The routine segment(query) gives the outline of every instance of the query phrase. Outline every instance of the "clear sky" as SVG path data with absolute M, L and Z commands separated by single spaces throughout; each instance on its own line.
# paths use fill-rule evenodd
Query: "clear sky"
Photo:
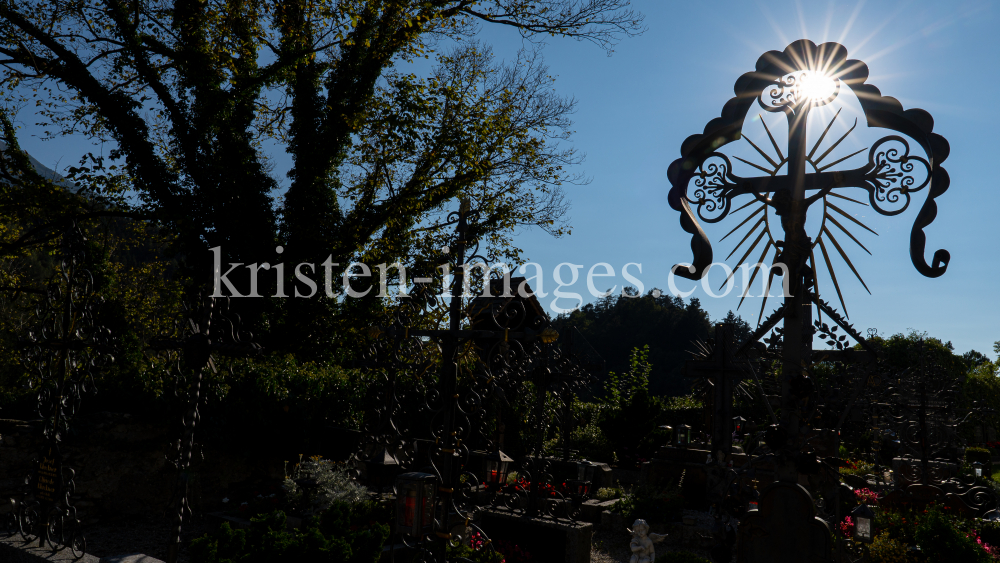
M 845 265 L 834 265 L 852 323 L 863 332 L 871 326 L 884 335 L 916 329 L 953 343 L 959 354 L 973 348 L 994 358 L 992 343 L 1000 338 L 1000 303 L 993 292 L 1000 268 L 997 180 L 991 163 L 999 149 L 1000 57 L 996 37 L 1000 4 L 985 2 L 847 2 L 739 1 L 689 2 L 641 0 L 633 4 L 646 14 L 647 33 L 621 42 L 609 58 L 597 47 L 570 41 L 550 41 L 544 53 L 559 90 L 577 98 L 574 145 L 588 156 L 582 168 L 593 181 L 587 186 L 570 188 L 573 234 L 558 240 L 530 230 L 515 239 L 528 257 L 551 271 L 560 261 L 585 265 L 575 290 L 590 299 L 583 276 L 594 263 L 607 262 L 616 268 L 617 279 L 603 278 L 595 285 L 602 291 L 624 282 L 620 267 L 628 262 L 642 263 L 642 274 L 630 269 L 646 286 L 666 289 L 670 265 L 691 260 L 690 237 L 679 227 L 679 215 L 667 204 L 667 166 L 679 156 L 681 142 L 719 114 L 740 75 L 753 69 L 758 56 L 769 50 L 781 50 L 793 40 L 838 41 L 847 48 L 849 57 L 868 63 L 871 83 L 909 108 L 924 108 L 935 118 L 935 130 L 951 143 L 951 155 L 944 164 L 951 177 L 951 188 L 938 199 L 939 216 L 927 230 L 926 260 L 940 247 L 951 252 L 951 264 L 942 278 L 926 279 L 911 264 L 908 239 L 915 215 L 926 198 L 926 191 L 916 194 L 907 212 L 890 218 L 843 205 L 877 232 L 878 236 L 851 229 L 872 253 L 870 257 L 843 236 L 838 237 L 871 291 L 870 296 Z M 694 294 L 715 321 L 737 306 L 740 292 L 712 299 L 699 286 Z M 743 217 L 706 231 L 713 243 L 717 262 L 730 253 L 732 237 L 720 245 L 719 239 Z M 762 299 L 748 297 L 737 313 L 755 325 Z M 498 52 L 521 45 L 514 33 L 492 33 Z M 820 277 L 821 297 L 841 308 L 829 280 Z M 697 284 L 679 278 L 677 288 L 686 292 Z M 725 277 L 713 273 L 713 292 Z M 843 163 L 851 169 L 868 158 Z M 572 299 L 561 299 L 558 304 L 570 307 Z M 732 267 L 743 251 L 727 261 Z M 777 304 L 772 298 L 764 316 Z
M 851 320 L 862 332 L 873 326 L 884 335 L 916 329 L 953 343 L 959 354 L 973 348 L 993 357 L 992 343 L 1000 338 L 995 280 L 1000 279 L 996 179 L 991 163 L 998 149 L 1000 70 L 996 33 L 1000 5 L 985 1 L 930 2 L 713 1 L 633 0 L 635 8 L 645 13 L 648 30 L 640 37 L 622 40 L 610 58 L 599 47 L 570 40 L 551 39 L 543 52 L 559 92 L 577 99 L 573 143 L 587 157 L 580 170 L 593 180 L 588 186 L 570 187 L 572 234 L 557 240 L 537 229 L 518 234 L 514 242 L 546 270 L 543 290 L 550 294 L 555 287 L 551 272 L 562 262 L 584 265 L 577 285 L 563 290 L 580 293 L 590 302 L 585 276 L 594 263 L 609 262 L 617 275 L 596 281 L 599 291 L 627 283 L 620 270 L 629 261 L 643 265 L 629 270 L 646 288 L 666 289 L 670 265 L 691 260 L 688 234 L 680 228 L 678 214 L 667 205 L 667 167 L 679 154 L 681 142 L 720 114 L 723 105 L 733 94 L 733 84 L 766 50 L 781 50 L 793 40 L 838 41 L 846 47 L 850 57 L 868 63 L 871 83 L 907 108 L 920 107 L 934 115 L 935 129 L 951 143 L 951 155 L 944 164 L 952 179 L 950 191 L 938 198 L 939 216 L 927 230 L 927 260 L 937 248 L 948 249 L 952 259 L 947 272 L 938 279 L 926 279 L 914 269 L 909 256 L 909 232 L 927 191 L 918 194 L 906 212 L 893 218 L 851 209 L 879 235 L 858 235 L 872 256 L 846 242 L 845 249 L 872 292 L 870 296 L 844 265 L 835 266 Z M 41 143 L 22 115 L 23 146 L 44 164 L 58 170 L 76 162 L 79 152 L 70 139 Z M 482 34 L 501 57 L 512 58 L 522 42 L 514 31 L 492 27 Z M 737 306 L 739 291 L 722 298 L 708 297 L 700 287 L 693 293 L 715 321 Z M 714 244 L 716 261 L 726 257 L 733 245 L 717 242 L 741 218 L 706 231 Z M 761 307 L 761 298 L 749 296 L 738 313 L 754 325 Z M 820 278 L 821 295 L 839 308 L 837 297 L 828 280 Z M 696 287 L 691 281 L 677 280 L 682 292 Z M 563 298 L 555 305 L 571 307 L 576 301 Z M 765 315 L 777 304 L 771 299 Z M 284 155 L 277 154 L 278 171 Z

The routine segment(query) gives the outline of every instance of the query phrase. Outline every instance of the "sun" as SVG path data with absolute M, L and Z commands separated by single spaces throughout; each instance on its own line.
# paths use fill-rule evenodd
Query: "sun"
M 806 71 L 800 76 L 798 87 L 803 101 L 819 102 L 828 101 L 837 91 L 837 84 L 834 78 L 818 71 Z

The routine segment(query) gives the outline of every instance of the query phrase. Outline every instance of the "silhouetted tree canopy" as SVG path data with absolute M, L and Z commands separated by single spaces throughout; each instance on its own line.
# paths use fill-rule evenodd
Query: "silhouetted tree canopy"
M 660 294 L 654 298 L 654 289 L 642 296 L 636 295 L 633 288 L 631 294 L 607 296 L 555 320 L 556 328 L 576 326 L 607 363 L 607 370 L 622 373 L 629 371 L 629 356 L 633 349 L 649 345 L 648 361 L 652 366 L 649 378 L 649 392 L 658 395 L 682 395 L 687 393 L 691 382 L 683 378 L 683 365 L 690 357 L 691 341 L 709 338 L 711 325 L 708 313 L 703 310 L 698 299 L 694 298 L 685 303 L 683 298 Z
M 608 49 L 620 38 L 642 32 L 642 16 L 629 9 L 629 0 L 546 0 L 530 3 L 501 0 L 277 0 L 218 2 L 191 0 L 29 0 L 0 2 L 0 112 L 27 107 L 49 135 L 83 134 L 95 147 L 68 174 L 73 181 L 107 187 L 120 202 L 174 235 L 174 251 L 195 281 L 211 279 L 212 248 L 221 245 L 225 263 L 315 263 L 315 273 L 327 256 L 340 265 L 336 276 L 352 261 L 417 264 L 421 257 L 432 260 L 453 231 L 448 216 L 460 198 L 469 198 L 482 217 L 471 229 L 491 258 L 513 260 L 520 251 L 509 243 L 511 232 L 520 226 L 536 225 L 558 236 L 567 230 L 562 185 L 580 178 L 570 168 L 580 160 L 563 142 L 568 138 L 573 100 L 558 95 L 535 47 L 507 64 L 495 60 L 489 48 L 474 40 L 483 25 L 512 26 L 527 38 L 561 36 L 590 41 Z M 351 300 L 345 309 L 334 299 L 287 300 L 245 299 L 238 304 L 271 349 L 285 347 L 316 357 L 339 345 L 334 335 L 371 318 L 381 300 Z M 287 152 L 293 160 L 288 191 L 281 195 L 268 150 Z M 248 271 L 242 268 L 229 278 L 245 294 L 250 285 Z M 275 270 L 260 285 L 260 294 L 273 293 Z M 296 282 L 289 267 L 287 293 L 306 288 Z M 411 64 L 426 57 L 435 64 L 429 69 Z

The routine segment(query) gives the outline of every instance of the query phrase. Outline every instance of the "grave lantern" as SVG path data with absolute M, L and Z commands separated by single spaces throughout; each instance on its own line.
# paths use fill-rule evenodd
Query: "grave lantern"
M 755 470 L 751 470 L 749 476 L 753 478 L 752 483 L 752 488 L 750 488 L 747 495 L 749 498 L 746 506 L 747 511 L 755 510 L 759 510 L 759 500 L 761 495 L 757 489 L 758 479 L 757 481 Z
M 983 464 L 978 461 L 976 461 L 972 464 L 975 474 L 976 477 L 982 477 Z
M 662 425 L 657 428 L 665 431 L 668 436 L 667 441 L 668 446 L 672 440 L 673 436 L 673 427 L 669 425 Z
M 507 477 L 509 473 L 509 467 L 513 459 L 503 452 L 499 448 L 485 456 L 485 483 L 490 487 L 501 487 L 506 484 Z
M 576 496 L 583 496 L 587 495 L 592 484 L 595 468 L 591 462 L 585 460 L 577 462 L 577 474 L 576 479 L 567 479 L 566 485 L 570 494 Z
M 687 447 L 690 443 L 691 426 L 684 424 L 677 427 L 676 441 L 676 445 L 680 447 Z
M 734 433 L 738 436 L 743 436 L 745 429 L 746 423 L 746 419 L 741 416 L 733 417 L 733 423 Z
M 433 516 L 438 480 L 436 476 L 432 474 L 418 472 L 404 473 L 397 477 L 395 482 L 397 495 L 396 506 L 396 524 L 399 531 L 415 537 L 420 537 L 433 531 L 434 520 Z
M 854 540 L 863 543 L 871 543 L 874 535 L 875 519 L 875 514 L 867 504 L 862 503 L 852 511 L 851 515 L 855 522 L 854 529 Z
M 391 481 L 394 473 L 399 469 L 398 461 L 386 448 L 382 448 L 365 461 L 366 474 L 370 483 L 381 496 L 382 489 Z

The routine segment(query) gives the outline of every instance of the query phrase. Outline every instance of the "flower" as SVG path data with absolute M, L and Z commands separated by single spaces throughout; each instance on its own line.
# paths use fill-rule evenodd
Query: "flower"
M 878 493 L 867 488 L 861 489 L 855 489 L 854 493 L 858 500 L 867 504 L 876 504 L 878 500 Z
M 853 536 L 854 524 L 850 516 L 846 516 L 843 522 L 838 525 L 838 529 L 845 538 L 849 538 Z
M 225 497 L 222 499 L 222 503 L 227 503 L 231 500 L 227 497 Z

